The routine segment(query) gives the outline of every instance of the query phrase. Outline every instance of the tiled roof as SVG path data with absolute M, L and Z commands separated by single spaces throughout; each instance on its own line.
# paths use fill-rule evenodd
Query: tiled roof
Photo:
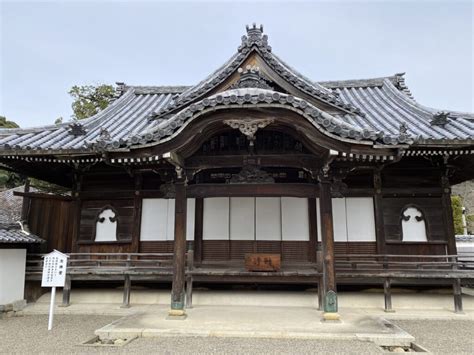
M 24 186 L 18 187 L 6 190 L 0 192 L 0 224 L 12 224 L 17 222 L 21 220 L 21 214 L 23 198 L 19 196 L 15 196 L 14 193 L 15 191 L 22 192 L 24 191 Z
M 0 244 L 21 244 L 40 243 L 44 243 L 44 240 L 35 235 L 22 231 L 21 227 L 17 224 L 0 224 Z
M 0 155 L 23 154 L 43 154 L 94 153 L 98 150 L 119 151 L 134 146 L 138 147 L 145 144 L 158 144 L 171 138 L 195 116 L 212 105 L 233 104 L 259 105 L 265 103 L 272 105 L 299 105 L 310 114 L 311 100 L 274 91 L 260 92 L 252 97 L 251 92 L 242 92 L 242 97 L 228 91 L 212 97 L 208 93 L 238 68 L 251 50 L 256 50 L 270 67 L 284 79 L 306 95 L 334 107 L 339 114 L 331 113 L 327 127 L 322 122 L 314 124 L 330 135 L 350 140 L 367 140 L 377 144 L 401 144 L 420 145 L 461 143 L 468 146 L 474 143 L 474 114 L 443 110 L 426 107 L 415 101 L 405 83 L 403 74 L 371 79 L 313 82 L 290 67 L 273 53 L 260 29 L 252 27 L 242 39 L 242 44 L 234 56 L 220 68 L 195 86 L 119 86 L 120 97 L 108 107 L 91 118 L 79 121 L 75 125 L 70 123 L 26 129 L 0 129 Z

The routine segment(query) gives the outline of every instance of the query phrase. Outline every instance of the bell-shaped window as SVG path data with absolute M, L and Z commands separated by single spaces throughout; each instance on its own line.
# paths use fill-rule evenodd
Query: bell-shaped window
M 427 242 L 427 233 L 425 220 L 423 212 L 416 206 L 411 205 L 405 207 L 402 211 L 401 218 L 402 240 L 412 242 Z
M 108 207 L 102 210 L 99 214 L 96 221 L 96 229 L 95 242 L 102 242 L 117 241 L 117 219 L 116 212 L 112 208 Z

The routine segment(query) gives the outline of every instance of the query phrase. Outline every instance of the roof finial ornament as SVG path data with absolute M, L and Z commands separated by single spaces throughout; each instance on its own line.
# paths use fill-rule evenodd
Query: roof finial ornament
M 247 88 L 255 88 L 268 89 L 272 89 L 270 85 L 269 86 L 267 82 L 260 74 L 260 68 L 257 66 L 248 65 L 244 68 L 239 68 L 237 72 L 241 75 L 239 80 L 230 87 L 230 89 Z
M 99 135 L 99 140 L 105 141 L 109 141 L 111 140 L 111 136 L 107 129 L 105 128 L 101 128 Z
M 450 114 L 450 113 L 446 111 L 439 111 L 433 115 L 432 119 L 430 122 L 431 125 L 435 125 L 444 127 L 448 122 L 449 124 Z
M 82 124 L 77 122 L 72 122 L 74 123 L 69 124 L 69 134 L 73 135 L 75 137 L 81 136 L 86 134 L 86 130 Z
M 399 131 L 400 135 L 407 135 L 408 131 L 408 128 L 406 123 L 404 122 L 402 122 L 399 127 Z
M 263 52 L 271 52 L 271 48 L 268 44 L 268 36 L 263 34 L 263 24 L 258 27 L 255 22 L 251 27 L 248 24 L 246 27 L 247 35 L 242 36 L 242 44 L 239 46 L 238 51 L 243 53 L 247 53 L 250 49 L 254 45 Z

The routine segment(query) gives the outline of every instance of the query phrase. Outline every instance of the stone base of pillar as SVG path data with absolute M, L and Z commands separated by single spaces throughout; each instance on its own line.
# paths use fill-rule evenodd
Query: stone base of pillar
M 333 312 L 327 312 L 323 313 L 323 321 L 334 322 L 340 322 L 340 317 L 339 313 Z
M 170 311 L 169 309 L 168 315 L 166 319 L 169 320 L 183 320 L 187 318 L 187 316 L 184 310 L 180 309 L 171 309 Z

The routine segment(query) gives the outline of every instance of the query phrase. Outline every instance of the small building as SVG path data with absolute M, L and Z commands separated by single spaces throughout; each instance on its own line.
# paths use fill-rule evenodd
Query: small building
M 279 281 L 299 281 L 306 271 L 315 273 L 317 263 L 321 263 L 327 310 L 336 304 L 337 262 L 353 255 L 456 255 L 449 186 L 474 178 L 474 114 L 431 108 L 417 102 L 405 82 L 404 74 L 356 80 L 314 81 L 299 73 L 275 54 L 262 27 L 249 26 L 236 51 L 224 65 L 194 86 L 129 86 L 119 82 L 116 100 L 102 112 L 85 120 L 27 129 L 0 129 L 0 162 L 12 170 L 71 188 L 72 196 L 56 197 L 39 194 L 22 194 L 28 199 L 30 228 L 47 239 L 48 250 L 82 253 L 174 253 L 172 309 L 182 310 L 184 297 L 185 252 L 192 251 L 195 268 L 224 268 L 236 270 L 219 274 L 219 281 L 230 282 L 233 276 L 258 282 L 271 278 L 270 273 L 239 273 L 248 253 L 278 255 L 282 262 Z
M 25 275 L 26 260 L 27 250 L 36 251 L 32 246 L 37 246 L 45 241 L 27 231 L 20 222 L 22 203 L 22 198 L 13 196 L 13 191 L 23 190 L 23 187 L 0 192 L 0 200 L 1 204 L 0 213 L 0 313 L 15 311 L 19 310 L 24 303 Z

